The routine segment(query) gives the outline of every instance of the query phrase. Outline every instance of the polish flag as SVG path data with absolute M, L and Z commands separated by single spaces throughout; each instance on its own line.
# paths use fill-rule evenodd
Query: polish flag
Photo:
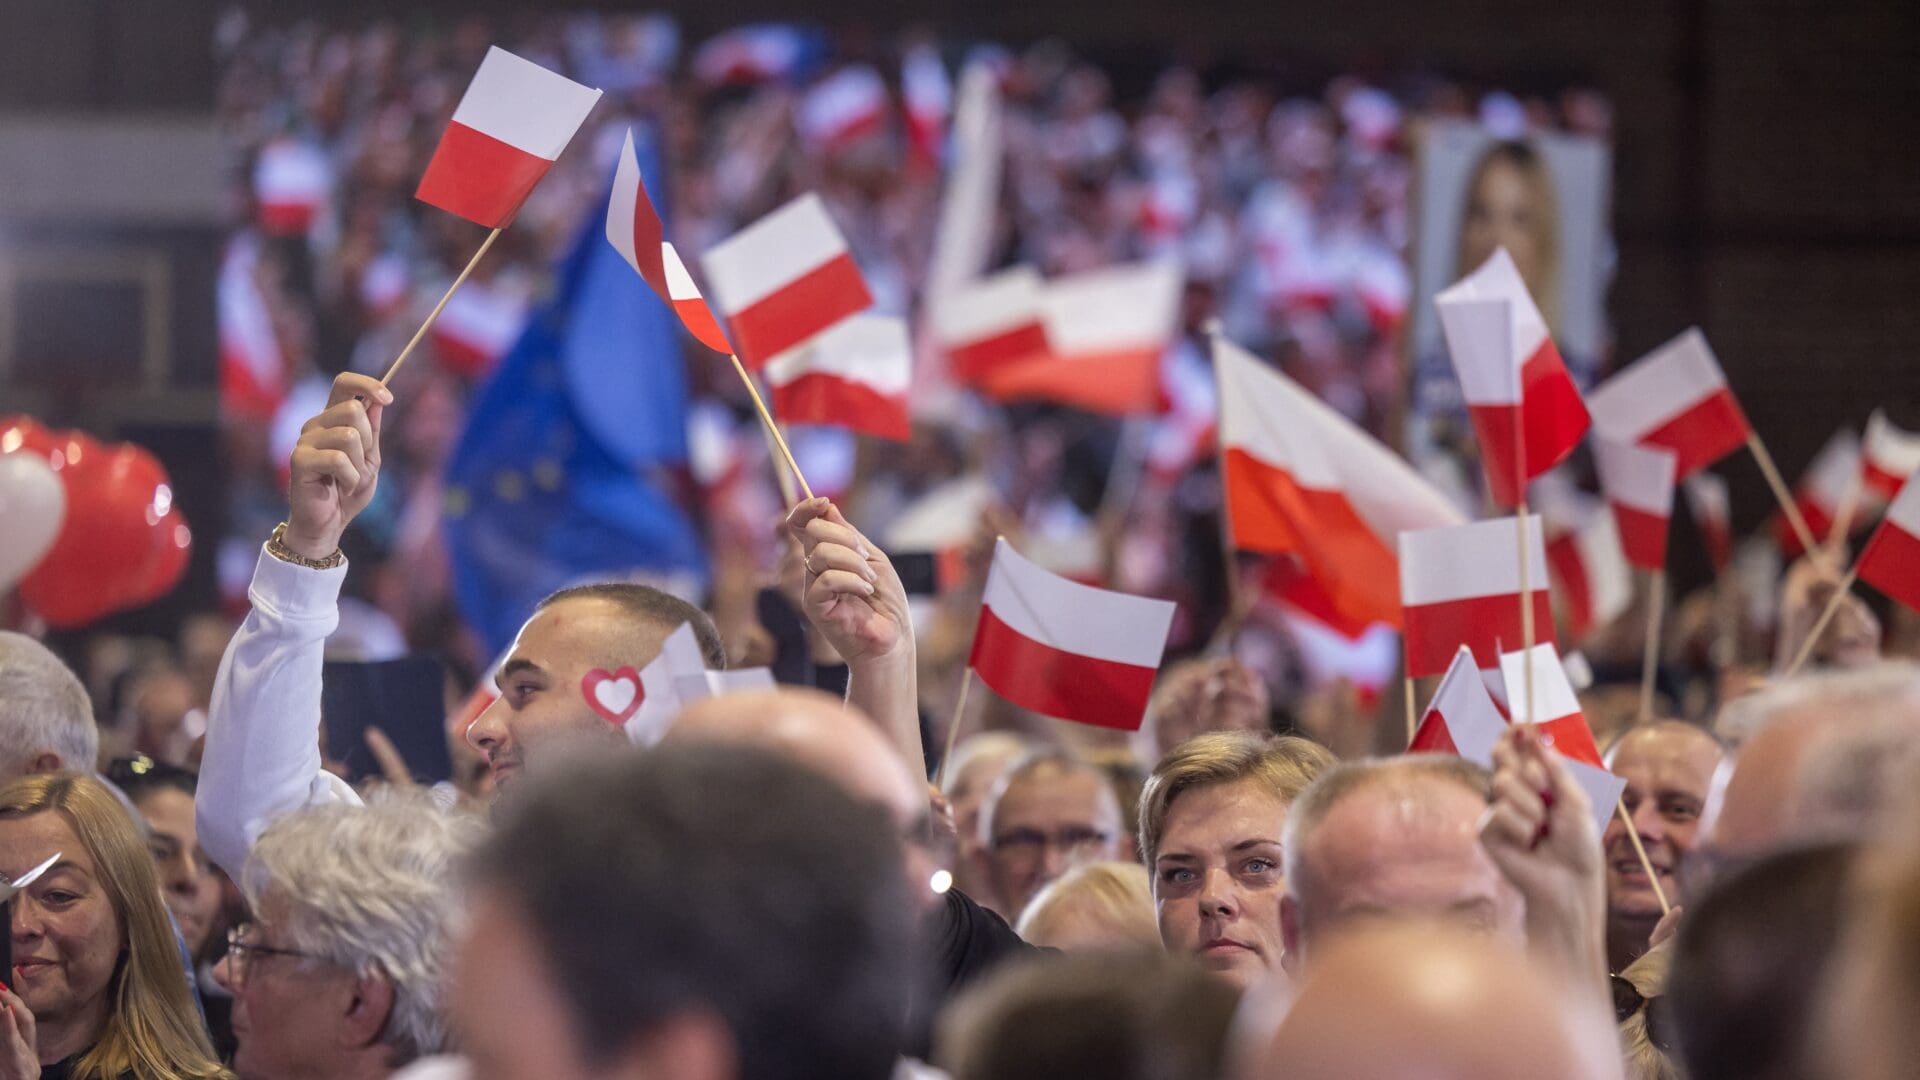
M 1885 517 L 1862 553 L 1858 566 L 1860 578 L 1911 609 L 1920 610 L 1920 483 L 1910 477 L 1893 500 Z
M 1692 516 L 1716 573 L 1724 572 L 1731 560 L 1733 543 L 1729 492 L 1727 482 L 1716 474 L 1701 472 L 1687 478 L 1682 484 Z
M 1854 494 L 1854 487 L 1862 483 L 1863 457 L 1861 441 L 1852 430 L 1843 428 L 1831 437 L 1808 466 L 1795 487 L 1795 501 L 1815 539 L 1825 538 L 1832 531 L 1843 503 Z M 1783 551 L 1790 560 L 1805 552 L 1784 514 L 1776 514 L 1776 535 Z M 1868 523 L 1855 513 L 1850 532 L 1858 532 Z
M 1610 510 L 1584 495 L 1547 516 L 1546 555 L 1562 606 L 1569 638 L 1577 642 L 1598 628 L 1610 625 L 1631 607 L 1633 592 L 1631 569 L 1624 552 L 1617 518 Z
M 1615 520 L 1624 554 L 1632 565 L 1651 572 L 1664 569 L 1677 470 L 1677 454 L 1653 444 L 1639 445 L 1601 437 L 1594 440 L 1593 452 L 1599 479 Z
M 436 356 L 449 371 L 468 379 L 476 379 L 485 375 L 517 339 L 527 320 L 527 308 L 523 302 L 483 283 L 470 280 L 450 296 L 431 330 Z
M 699 48 L 692 61 L 692 70 L 702 81 L 715 85 L 743 85 L 791 79 L 807 64 L 814 49 L 806 35 L 794 26 L 768 23 L 739 27 L 710 39 Z
M 1886 417 L 1883 410 L 1876 410 L 1869 418 L 1863 448 L 1863 475 L 1866 489 L 1883 500 L 1892 500 L 1898 493 L 1907 477 L 1920 467 L 1920 435 L 1903 430 L 1893 425 Z
M 1523 483 L 1551 469 L 1570 453 L 1589 427 L 1589 415 L 1540 314 L 1508 253 L 1501 247 L 1476 271 L 1437 295 L 1436 301 L 1450 355 L 1478 436 L 1483 465 L 1494 500 L 1503 505 L 1515 506 L 1524 498 Z
M 907 398 L 910 380 L 911 344 L 907 323 L 898 317 L 862 313 L 849 318 L 794 351 L 773 358 L 764 369 L 775 413 L 788 423 L 833 426 L 881 438 L 906 441 L 911 437 Z
M 1214 355 L 1220 405 L 1219 429 L 1230 542 L 1235 549 L 1297 557 L 1339 615 L 1357 627 L 1377 622 L 1401 627 L 1401 598 L 1393 589 L 1404 568 L 1394 553 L 1408 531 L 1458 526 L 1462 519 L 1453 506 L 1400 458 L 1296 383 L 1224 338 L 1217 339 Z M 1444 656 L 1434 670 L 1445 668 Z
M 495 46 L 490 48 L 448 125 L 415 195 L 429 204 L 490 228 L 504 227 L 564 149 L 600 97 L 601 91 L 574 82 Z
M 951 80 L 937 50 L 926 44 L 909 48 L 903 59 L 902 77 L 909 164 L 926 171 L 937 171 L 943 156 L 946 127 L 952 105 L 953 91 Z
M 216 309 L 219 346 L 221 407 L 225 414 L 270 421 L 288 394 L 285 359 L 265 297 L 256 278 L 258 251 L 257 242 L 242 236 L 227 244 L 217 279 Z
M 821 80 L 804 95 L 795 112 L 795 124 L 804 143 L 816 152 L 834 152 L 880 133 L 885 126 L 888 106 L 887 88 L 877 72 L 867 65 L 850 65 Z
M 651 746 L 660 740 L 692 698 L 682 692 L 683 687 L 697 696 L 714 696 L 709 693 L 698 693 L 708 668 L 691 623 L 683 623 L 663 640 L 659 654 L 637 672 L 634 689 L 637 703 L 626 702 L 614 713 L 625 712 L 627 703 L 634 707 L 621 726 L 630 741 L 639 746 Z M 598 702 L 588 701 L 598 711 Z
M 1407 753 L 1427 752 L 1453 754 L 1491 769 L 1494 746 L 1508 726 L 1508 721 L 1494 700 L 1470 649 L 1463 645 L 1458 648 L 1408 747 Z
M 998 401 L 1047 400 L 1109 415 L 1159 412 L 1165 403 L 1161 385 L 1161 360 L 1178 329 L 1184 276 L 1177 262 L 1155 261 L 1102 269 L 1048 282 L 1042 293 L 1042 310 L 1049 351 L 1047 355 L 998 367 L 981 380 L 985 392 Z
M 982 681 L 1013 704 L 1044 715 L 1102 727 L 1137 731 L 1143 718 L 1174 615 L 1176 604 L 1098 589 L 1054 576 L 1020 555 L 1004 540 L 997 541 L 969 663 Z
M 845 241 L 818 195 L 809 193 L 795 199 L 709 250 L 701 261 L 723 316 L 728 320 L 740 358 L 756 369 L 777 355 L 792 350 L 842 320 L 869 307 L 873 300 Z
M 672 307 L 689 333 L 709 348 L 727 355 L 733 352 L 730 342 L 684 265 L 674 245 L 665 240 L 664 225 L 650 199 L 640 171 L 632 131 L 628 129 L 616 171 L 607 219 L 607 234 L 610 242 L 653 290 Z
M 1407 676 L 1412 678 L 1444 673 L 1460 645 L 1470 647 L 1481 667 L 1496 666 L 1502 645 L 1524 641 L 1521 610 L 1522 576 L 1516 542 L 1520 528 L 1512 517 L 1453 526 L 1406 531 L 1399 536 L 1399 576 L 1404 617 Z M 1526 524 L 1535 639 L 1551 639 L 1554 630 L 1540 517 L 1529 514 Z
M 1017 266 L 959 288 L 932 307 L 933 338 L 945 356 L 953 376 L 962 383 L 975 384 L 1003 366 L 1048 355 L 1048 342 L 1042 306 L 1043 283 L 1032 267 Z
M 1501 672 L 1515 722 L 1535 721 L 1542 742 L 1558 752 L 1590 802 L 1597 828 L 1603 833 L 1627 784 L 1606 768 L 1565 667 L 1552 643 L 1541 643 L 1530 652 L 1515 651 L 1500 656 Z M 1532 667 L 1532 708 L 1526 703 L 1527 668 Z
M 1671 450 L 1678 457 L 1678 475 L 1684 479 L 1743 446 L 1751 433 L 1750 426 L 1701 330 L 1691 328 L 1611 377 L 1589 395 L 1588 402 L 1597 432 L 1619 441 L 1648 444 Z
M 332 166 L 321 149 L 309 143 L 287 136 L 274 139 L 262 147 L 255 165 L 253 178 L 259 225 L 263 232 L 277 236 L 295 236 L 307 233 L 316 215 L 331 195 L 333 185 Z

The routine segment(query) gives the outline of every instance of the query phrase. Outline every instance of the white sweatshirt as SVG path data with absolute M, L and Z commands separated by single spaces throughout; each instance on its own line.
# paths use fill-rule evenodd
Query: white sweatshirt
M 345 781 L 321 768 L 319 733 L 325 641 L 338 624 L 338 597 L 348 569 L 313 570 L 267 555 L 263 546 L 248 593 L 252 609 L 225 651 L 214 687 L 196 800 L 199 841 L 215 862 L 238 881 L 253 843 L 276 817 L 303 807 L 341 801 L 359 804 L 360 798 Z

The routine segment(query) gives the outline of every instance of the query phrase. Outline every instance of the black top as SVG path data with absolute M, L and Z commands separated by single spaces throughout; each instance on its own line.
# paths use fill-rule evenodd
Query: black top
M 922 926 L 926 987 L 915 999 L 909 1015 L 907 1053 L 924 1059 L 930 1049 L 933 1020 L 970 983 L 1007 958 L 1036 952 L 999 915 L 983 907 L 957 889 L 948 890 L 937 907 L 928 914 Z

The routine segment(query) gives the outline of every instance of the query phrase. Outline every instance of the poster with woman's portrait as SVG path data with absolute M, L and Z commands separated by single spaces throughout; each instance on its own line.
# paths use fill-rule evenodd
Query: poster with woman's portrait
M 1611 148 L 1589 136 L 1537 133 L 1521 139 L 1500 139 L 1473 122 L 1450 120 L 1428 124 L 1419 140 L 1413 254 L 1416 302 L 1410 328 L 1412 365 L 1406 444 L 1416 464 L 1468 507 L 1476 507 L 1481 484 L 1472 434 L 1433 303 L 1434 295 L 1479 265 L 1499 247 L 1507 248 L 1538 304 L 1570 370 L 1583 389 L 1592 384 L 1609 340 L 1604 298 L 1615 259 L 1610 232 Z

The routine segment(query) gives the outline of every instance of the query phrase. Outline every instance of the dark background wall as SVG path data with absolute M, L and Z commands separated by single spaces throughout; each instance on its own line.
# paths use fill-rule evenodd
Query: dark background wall
M 1920 152 L 1920 3 L 1864 0 L 1800 3 L 1777 0 L 1612 0 L 1581 4 L 1504 0 L 1429 3 L 1386 0 L 1222 0 L 1178 5 L 1150 0 L 944 0 L 816 0 L 805 5 L 738 0 L 727 4 L 596 5 L 677 9 L 690 37 L 756 18 L 810 18 L 831 24 L 888 29 L 910 25 L 1018 42 L 1052 34 L 1109 63 L 1151 70 L 1173 55 L 1203 64 L 1227 60 L 1302 72 L 1422 68 L 1519 86 L 1586 80 L 1610 95 L 1617 109 L 1616 227 L 1620 260 L 1611 303 L 1622 356 L 1635 356 L 1693 321 L 1705 327 L 1760 430 L 1791 475 L 1834 429 L 1883 404 L 1908 427 L 1920 427 Z M 191 0 L 9 0 L 0 49 L 0 114 L 210 114 L 215 76 L 212 44 L 223 7 Z M 347 0 L 326 4 L 257 2 L 239 5 L 257 18 L 290 19 L 313 13 L 392 13 L 393 5 Z M 1728 464 L 1741 524 L 1756 522 L 1769 506 L 1756 469 L 1738 459 Z M 403 17 L 427 19 L 483 9 L 511 16 L 532 5 L 414 0 Z M 211 320 L 210 298 L 183 293 L 181 319 Z M 211 362 L 187 364 L 194 378 L 211 377 Z M 61 410 L 88 411 L 86 401 L 66 401 Z

